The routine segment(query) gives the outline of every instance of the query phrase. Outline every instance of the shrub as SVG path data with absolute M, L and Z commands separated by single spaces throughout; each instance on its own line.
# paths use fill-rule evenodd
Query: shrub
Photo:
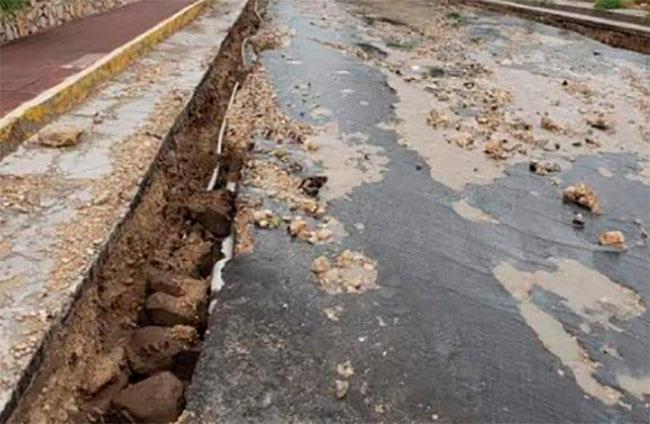
M 597 0 L 594 6 L 598 9 L 605 9 L 603 10 L 612 9 L 619 9 L 625 7 L 625 3 L 624 0 Z
M 0 15 L 12 15 L 18 10 L 26 5 L 27 0 L 0 0 Z

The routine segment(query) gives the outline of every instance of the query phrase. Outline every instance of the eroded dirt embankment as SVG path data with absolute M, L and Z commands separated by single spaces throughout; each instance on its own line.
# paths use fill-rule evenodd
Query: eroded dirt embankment
M 191 377 L 205 327 L 210 276 L 213 264 L 221 257 L 221 242 L 229 234 L 234 197 L 218 185 L 214 191 L 205 191 L 216 164 L 232 174 L 237 172 L 238 159 L 227 151 L 221 158 L 215 153 L 219 132 L 234 85 L 245 77 L 241 43 L 258 29 L 263 1 L 251 0 L 224 41 L 219 52 L 184 113 L 177 118 L 132 205 L 131 211 L 119 227 L 90 273 L 70 313 L 46 340 L 32 373 L 33 379 L 19 400 L 8 422 L 78 422 L 111 421 L 161 422 L 176 420 L 184 405 L 184 390 Z

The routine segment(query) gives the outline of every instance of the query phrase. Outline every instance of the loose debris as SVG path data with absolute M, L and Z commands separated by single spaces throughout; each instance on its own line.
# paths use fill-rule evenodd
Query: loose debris
M 332 321 L 339 321 L 341 312 L 344 310 L 341 306 L 336 306 L 332 308 L 325 308 L 324 307 L 323 312 L 328 319 Z
M 184 387 L 183 382 L 170 372 L 163 371 L 135 384 L 129 386 L 120 392 L 113 401 L 116 408 L 133 422 L 158 423 L 173 422 L 180 414 L 183 406 L 183 395 Z
M 350 360 L 349 360 L 344 363 L 340 364 L 337 365 L 337 371 L 338 373 L 342 378 L 346 379 L 352 376 L 355 372 Z
M 368 290 L 379 288 L 376 283 L 377 275 L 377 263 L 359 252 L 345 250 L 332 261 L 325 257 L 321 256 L 315 259 L 312 264 L 312 269 L 316 281 L 321 288 L 330 294 L 349 293 L 362 293 Z
M 349 388 L 350 385 L 348 381 L 342 380 L 336 380 L 334 386 L 334 388 L 335 394 L 338 399 L 342 399 L 345 398 L 348 392 Z
M 327 181 L 327 177 L 323 176 L 318 176 L 314 177 L 308 177 L 303 179 L 300 184 L 299 188 L 303 190 L 308 196 L 315 197 L 318 195 L 319 191 L 322 187 Z
M 606 231 L 599 236 L 599 244 L 603 246 L 610 246 L 620 248 L 625 248 L 625 237 L 621 231 Z
M 585 227 L 586 222 L 584 217 L 582 213 L 576 212 L 573 217 L 572 222 L 572 223 L 575 228 L 582 229 Z
M 600 202 L 594 191 L 585 184 L 581 182 L 575 185 L 572 185 L 564 189 L 563 194 L 563 201 L 566 203 L 572 203 L 587 209 L 596 214 L 600 214 L 601 212 Z
M 535 174 L 543 176 L 552 173 L 560 172 L 561 168 L 559 164 L 555 163 L 545 162 L 541 162 L 536 160 L 532 160 L 529 164 L 529 170 Z
M 282 223 L 282 218 L 276 215 L 270 210 L 266 209 L 261 211 L 255 211 L 253 215 L 255 223 L 259 228 L 266 229 L 271 229 L 278 228 Z
M 38 138 L 39 143 L 44 146 L 58 148 L 72 146 L 79 143 L 84 132 L 83 130 L 72 125 L 59 125 L 61 126 L 50 127 L 43 130 L 39 133 Z

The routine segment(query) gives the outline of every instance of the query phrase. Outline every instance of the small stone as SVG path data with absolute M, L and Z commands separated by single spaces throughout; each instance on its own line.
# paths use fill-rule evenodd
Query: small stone
M 71 146 L 78 144 L 84 131 L 72 125 L 63 125 L 49 128 L 48 128 L 40 132 L 38 138 L 40 144 L 47 147 L 55 147 L 55 148 Z
M 202 281 L 189 278 L 185 280 L 183 289 L 185 293 L 181 296 L 176 296 L 163 292 L 155 292 L 146 300 L 145 307 L 153 324 L 164 326 L 185 325 L 199 325 L 203 320 L 206 313 L 206 305 L 208 294 L 208 286 Z
M 288 231 L 291 236 L 296 237 L 307 230 L 309 226 L 305 219 L 301 217 L 295 217 L 290 223 L 288 227 Z
M 327 176 L 314 176 L 312 177 L 307 177 L 302 180 L 299 187 L 303 192 L 309 196 L 314 197 L 318 195 L 319 191 L 322 187 L 327 181 Z
M 126 360 L 124 348 L 117 347 L 108 354 L 100 356 L 92 363 L 86 371 L 84 380 L 80 388 L 85 393 L 89 395 L 94 395 L 111 382 L 117 381 L 119 376 L 123 373 L 126 366 Z
M 321 242 L 324 241 L 331 239 L 333 233 L 331 230 L 323 228 L 325 229 L 316 230 L 315 235 L 316 239 Z
M 592 127 L 599 130 L 604 131 L 608 130 L 612 128 L 612 124 L 601 115 L 596 115 L 592 117 L 587 119 L 588 124 Z
M 312 271 L 318 274 L 320 273 L 324 273 L 330 270 L 332 266 L 330 261 L 325 257 L 324 256 L 320 256 L 313 261 L 312 266 Z
M 203 228 L 211 233 L 216 237 L 222 238 L 228 236 L 231 230 L 231 217 L 234 211 L 232 194 L 226 190 L 220 190 L 216 191 L 209 191 L 197 193 L 191 196 L 187 201 L 185 207 L 192 220 L 198 222 Z
M 337 365 L 337 371 L 340 376 L 345 379 L 346 379 L 354 375 L 354 369 L 351 364 L 351 360 L 350 362 L 349 360 L 344 363 L 340 364 Z
M 593 190 L 582 182 L 568 187 L 563 192 L 563 201 L 566 203 L 572 203 L 590 210 L 595 214 L 600 214 L 600 203 L 598 198 Z
M 147 326 L 134 330 L 127 345 L 126 350 L 129 363 L 133 371 L 139 374 L 149 375 L 160 370 L 168 369 L 172 366 L 175 356 L 182 352 L 187 351 L 193 347 L 199 338 L 195 328 L 183 325 L 179 325 L 174 327 Z
M 150 423 L 163 423 L 175 421 L 181 415 L 184 399 L 183 400 L 184 384 L 170 372 L 164 371 L 123 389 L 113 400 L 113 404 L 118 410 L 126 412 L 127 416 L 137 422 Z
M 601 234 L 599 238 L 599 244 L 603 246 L 611 246 L 620 248 L 624 248 L 625 239 L 623 233 L 620 231 L 608 231 Z
M 573 226 L 580 229 L 584 228 L 586 222 L 584 217 L 583 214 L 579 213 L 575 213 L 573 217 L 572 222 Z
M 338 399 L 342 399 L 347 395 L 349 388 L 349 383 L 348 381 L 340 380 L 336 380 L 335 383 L 335 392 L 336 396 Z

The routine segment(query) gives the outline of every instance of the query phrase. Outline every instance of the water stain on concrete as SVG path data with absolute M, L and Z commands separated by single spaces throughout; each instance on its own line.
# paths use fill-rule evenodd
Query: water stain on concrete
M 315 146 L 315 150 L 309 153 L 313 160 L 319 162 L 323 167 L 328 177 L 328 181 L 322 192 L 322 197 L 326 200 L 330 200 L 347 197 L 354 188 L 363 184 L 372 183 L 380 181 L 388 163 L 388 159 L 385 155 L 381 147 L 366 143 L 367 136 L 360 134 L 346 134 L 341 132 L 339 126 L 335 121 L 324 125 L 308 142 Z
M 643 400 L 645 396 L 650 396 L 650 376 L 637 377 L 627 374 L 623 374 L 621 373 L 617 375 L 617 382 L 622 388 L 641 400 Z
M 387 72 L 386 74 L 389 86 L 395 90 L 400 100 L 395 105 L 395 113 L 398 120 L 394 127 L 400 138 L 400 143 L 418 152 L 427 162 L 431 176 L 435 180 L 455 190 L 463 190 L 467 184 L 487 184 L 503 174 L 501 168 L 496 162 L 486 160 L 484 153 L 480 150 L 466 151 L 458 147 L 445 142 L 442 132 L 436 130 L 427 124 L 427 120 L 432 104 L 425 92 L 414 85 L 406 83 L 399 77 Z
M 500 223 L 495 218 L 484 212 L 478 208 L 468 203 L 466 199 L 462 199 L 452 203 L 452 207 L 457 214 L 466 219 L 470 221 L 482 223 L 491 223 L 495 224 Z
M 588 325 L 591 330 L 595 324 L 606 330 L 622 331 L 613 321 L 626 321 L 640 316 L 646 311 L 646 307 L 637 293 L 616 283 L 598 272 L 589 268 L 574 260 L 567 259 L 551 260 L 558 267 L 555 272 L 542 271 L 530 272 L 518 270 L 505 261 L 494 269 L 494 274 L 503 286 L 518 302 L 517 306 L 526 323 L 532 328 L 546 348 L 561 360 L 563 364 L 571 369 L 579 386 L 588 394 L 609 405 L 617 404 L 623 396 L 619 391 L 596 380 L 594 374 L 601 365 L 591 359 L 586 351 L 574 336 L 567 331 L 559 320 L 534 303 L 532 296 L 535 287 L 560 296 L 562 304 L 584 320 L 583 324 Z M 628 385 L 619 384 L 626 390 L 631 392 L 640 384 L 630 379 L 619 376 Z

